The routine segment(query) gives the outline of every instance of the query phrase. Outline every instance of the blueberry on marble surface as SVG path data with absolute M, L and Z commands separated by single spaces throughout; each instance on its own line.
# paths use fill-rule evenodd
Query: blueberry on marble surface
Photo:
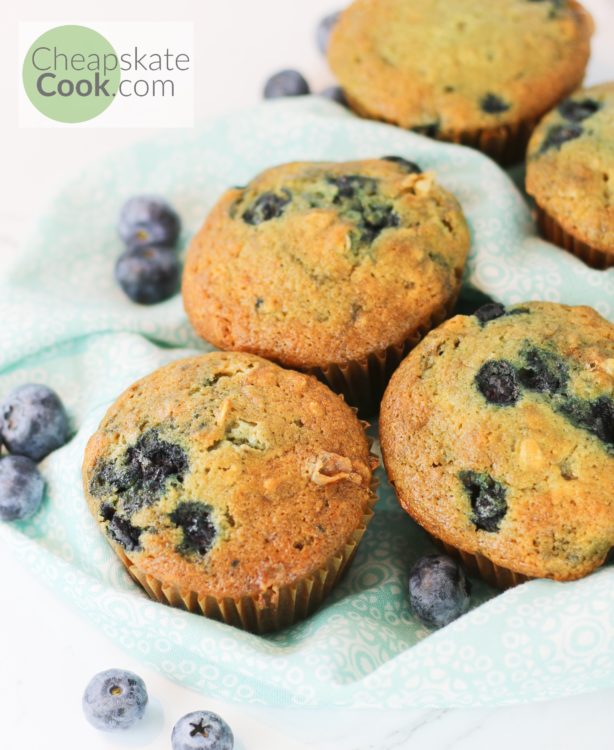
M 271 99 L 286 97 L 308 95 L 310 91 L 308 83 L 299 71 L 292 69 L 285 69 L 271 76 L 267 81 L 264 88 L 264 99 Z
M 16 388 L 8 394 L 0 406 L 0 433 L 3 441 L 10 453 L 26 456 L 35 461 L 39 461 L 52 452 L 66 443 L 69 436 L 69 426 L 67 414 L 61 401 L 57 394 L 47 386 L 39 384 L 26 384 Z
M 486 473 L 468 470 L 460 472 L 459 477 L 465 491 L 469 498 L 472 510 L 471 520 L 477 529 L 492 533 L 499 531 L 501 521 L 505 516 L 508 510 L 505 487 Z
M 170 515 L 170 520 L 183 530 L 183 540 L 179 547 L 178 552 L 189 553 L 195 552 L 201 555 L 205 555 L 213 544 L 217 535 L 217 530 L 212 518 L 212 508 L 206 504 L 190 501 L 180 503 Z
M 168 202 L 157 196 L 142 195 L 131 198 L 124 205 L 120 214 L 118 229 L 121 238 L 128 247 L 143 247 L 151 245 L 161 245 L 169 247 L 175 245 L 179 235 L 181 223 L 178 215 Z
M 242 215 L 243 221 L 248 224 L 255 226 L 267 221 L 280 217 L 283 213 L 285 208 L 291 201 L 291 195 L 289 191 L 284 189 L 281 195 L 268 191 L 262 194 L 246 209 Z
M 34 462 L 25 456 L 14 455 L 0 458 L 0 520 L 5 521 L 21 520 L 29 518 L 37 512 L 42 502 L 44 491 L 44 481 Z
M 172 750 L 233 750 L 234 744 L 233 734 L 228 724 L 218 715 L 209 711 L 194 711 L 179 719 L 173 728 L 171 738 Z
M 180 274 L 179 262 L 173 250 L 167 247 L 151 245 L 134 247 L 127 250 L 118 258 L 115 268 L 115 277 L 118 283 L 128 297 L 134 302 L 145 305 L 152 305 L 168 299 L 174 295 L 178 289 Z
M 390 155 L 381 157 L 382 160 L 391 162 L 396 164 L 409 174 L 419 174 L 423 171 L 416 163 L 405 158 L 400 156 L 394 155 Z
M 320 96 L 331 100 L 337 103 L 347 107 L 348 105 L 347 99 L 344 92 L 342 88 L 338 86 L 329 86 L 320 92 Z
M 428 555 L 419 559 L 412 568 L 409 579 L 409 597 L 413 612 L 425 626 L 435 628 L 444 627 L 468 611 L 470 603 L 470 585 L 460 565 L 450 557 L 443 555 Z
M 581 136 L 583 132 L 582 126 L 573 124 L 571 125 L 556 125 L 549 128 L 546 137 L 542 143 L 540 150 L 543 153 L 553 148 L 559 148 L 565 143 Z
M 137 675 L 129 671 L 118 669 L 109 669 L 95 675 L 88 684 L 83 694 L 82 705 L 85 716 L 91 725 L 100 730 L 107 731 L 122 729 L 128 729 L 143 717 L 148 701 L 148 694 L 143 680 Z
M 476 385 L 484 397 L 489 403 L 501 406 L 512 406 L 517 402 L 521 394 L 516 371 L 512 364 L 504 360 L 490 360 L 483 364 L 475 378 Z
M 316 32 L 316 39 L 318 48 L 322 54 L 326 55 L 328 48 L 331 34 L 334 27 L 338 21 L 342 11 L 337 11 L 322 18 L 317 27 Z
M 578 100 L 568 99 L 561 102 L 558 106 L 558 111 L 564 118 L 572 122 L 580 122 L 595 114 L 600 108 L 600 103 L 590 99 Z
M 492 93 L 487 93 L 480 101 L 480 106 L 483 111 L 488 114 L 498 114 L 506 111 L 510 109 L 510 104 L 506 102 L 500 97 Z

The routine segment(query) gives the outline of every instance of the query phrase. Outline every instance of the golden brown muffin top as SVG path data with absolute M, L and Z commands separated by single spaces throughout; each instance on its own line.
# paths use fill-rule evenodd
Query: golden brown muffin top
M 386 468 L 404 509 L 431 534 L 471 554 L 480 553 L 498 565 L 526 575 L 564 580 L 578 578 L 601 566 L 614 541 L 614 326 L 588 307 L 569 307 L 552 303 L 534 302 L 505 308 L 495 304 L 484 307 L 473 316 L 456 316 L 428 335 L 395 372 L 383 400 L 380 422 L 381 441 Z
M 111 407 L 87 445 L 83 468 L 84 487 L 89 507 L 111 545 L 144 572 L 171 586 L 220 598 L 249 596 L 272 602 L 280 586 L 290 585 L 321 568 L 340 550 L 363 521 L 373 502 L 371 483 L 373 464 L 363 426 L 343 400 L 310 376 L 293 372 L 249 354 L 215 353 L 171 363 L 132 385 Z
M 223 349 L 250 351 L 291 366 L 307 368 L 358 361 L 389 346 L 401 344 L 456 296 L 469 244 L 469 233 L 457 199 L 436 184 L 432 173 L 422 173 L 416 164 L 397 157 L 345 163 L 312 162 L 287 164 L 260 173 L 247 187 L 231 189 L 223 195 L 190 246 L 183 278 L 183 297 L 189 318 L 200 336 Z
M 559 100 L 581 83 L 589 55 L 592 20 L 580 4 L 572 0 L 454 0 L 357 0 L 343 13 L 332 34 L 328 55 L 331 66 L 352 105 L 361 113 L 444 138 L 463 132 L 480 130 L 534 119 L 550 109 Z
M 614 81 L 577 91 L 543 119 L 534 133 L 529 144 L 526 181 L 527 192 L 535 198 L 536 202 L 570 234 L 593 247 L 614 254 Z

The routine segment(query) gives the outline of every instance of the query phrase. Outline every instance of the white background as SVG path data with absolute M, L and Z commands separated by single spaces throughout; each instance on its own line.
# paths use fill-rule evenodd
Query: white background
M 171 725 L 183 714 L 202 707 L 220 712 L 234 729 L 237 750 L 382 750 L 389 748 L 476 750 L 536 750 L 541 748 L 607 750 L 614 748 L 614 690 L 556 702 L 491 710 L 437 710 L 393 712 L 254 709 L 223 703 L 176 686 L 128 656 L 41 587 L 39 583 L 16 565 L 6 550 L 0 549 L 3 594 L 0 612 L 0 750 L 64 750 L 138 747 L 147 750 L 169 750 Z M 120 146 L 151 135 L 151 129 L 110 130 L 81 128 L 19 129 L 17 123 L 17 24 L 21 21 L 130 21 L 190 21 L 195 23 L 196 83 L 196 121 L 257 102 L 267 74 L 285 66 L 301 67 L 317 91 L 333 81 L 314 44 L 316 20 L 339 6 L 332 0 L 261 0 L 141 1 L 33 0 L 10 6 L 3 2 L 0 11 L 0 136 L 0 266 L 19 256 L 20 244 L 51 194 L 72 174 Z M 140 729 L 119 735 L 107 735 L 93 731 L 81 716 L 80 701 L 83 688 L 94 672 L 116 665 L 141 673 L 148 686 L 152 705 Z M 598 24 L 588 81 L 595 82 L 614 77 L 614 0 L 585 0 Z

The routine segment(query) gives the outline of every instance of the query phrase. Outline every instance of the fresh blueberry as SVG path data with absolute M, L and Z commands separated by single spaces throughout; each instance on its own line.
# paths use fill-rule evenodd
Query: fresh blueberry
M 498 114 L 506 111 L 510 109 L 510 104 L 506 102 L 500 97 L 492 93 L 487 93 L 480 101 L 481 108 L 485 113 L 492 114 Z
M 501 406 L 510 406 L 515 404 L 521 396 L 515 367 L 505 360 L 492 360 L 486 362 L 477 373 L 475 380 L 477 387 L 488 402 Z
M 301 73 L 296 70 L 291 69 L 287 69 L 279 72 L 270 77 L 265 84 L 264 95 L 264 99 L 272 99 L 286 97 L 306 95 L 310 93 L 309 85 Z
M 69 426 L 66 412 L 60 399 L 56 393 L 45 385 L 35 384 L 26 384 L 11 391 L 0 406 L 0 432 L 3 442 L 11 453 L 27 456 L 34 461 L 39 461 L 53 451 L 66 443 L 69 436 Z
M 331 100 L 346 107 L 349 106 L 344 92 L 342 88 L 338 86 L 331 86 L 321 91 L 320 96 Z
M 439 628 L 447 625 L 468 611 L 470 602 L 470 585 L 460 565 L 448 556 L 442 555 L 428 555 L 419 559 L 412 568 L 409 579 L 409 596 L 413 612 L 425 626 Z
M 409 174 L 420 174 L 422 171 L 420 167 L 414 162 L 406 159 L 404 157 L 393 155 L 381 157 L 383 161 L 388 161 L 396 164 Z
M 487 474 L 473 471 L 463 471 L 459 473 L 459 478 L 470 500 L 472 511 L 471 521 L 478 529 L 489 532 L 495 532 L 499 531 L 501 521 L 505 516 L 507 511 L 506 488 Z
M 44 491 L 44 481 L 34 462 L 29 457 L 16 455 L 0 458 L 0 520 L 5 521 L 21 520 L 29 518 L 37 512 L 41 504 Z
M 180 230 L 180 219 L 172 207 L 163 199 L 156 196 L 143 195 L 131 198 L 124 205 L 120 214 L 118 229 L 121 238 L 128 247 L 147 246 L 154 244 L 170 247 L 176 243 Z
M 583 130 L 580 125 L 573 124 L 571 125 L 555 125 L 550 128 L 543 142 L 540 149 L 542 153 L 552 148 L 560 148 L 564 143 L 582 136 Z
M 233 734 L 227 723 L 215 713 L 207 711 L 195 711 L 184 716 L 175 724 L 171 737 L 172 750 L 233 750 L 234 740 Z
M 201 555 L 205 555 L 213 544 L 217 535 L 217 529 L 212 519 L 212 507 L 199 502 L 181 502 L 170 515 L 170 520 L 183 530 L 183 540 L 179 547 L 180 552 L 190 553 L 195 552 Z
M 178 259 L 173 251 L 168 248 L 153 245 L 149 246 L 138 246 L 127 250 L 118 258 L 115 268 L 115 277 L 118 283 L 129 298 L 135 302 L 146 305 L 156 304 L 169 298 L 175 294 L 178 288 L 180 272 Z
M 316 39 L 318 48 L 322 54 L 326 55 L 328 48 L 331 34 L 334 27 L 338 21 L 341 14 L 341 10 L 323 17 L 316 28 Z
M 501 303 L 492 302 L 484 305 L 475 311 L 474 315 L 482 325 L 484 325 L 489 322 L 505 315 L 506 311 L 505 307 Z
M 283 195 L 278 195 L 272 192 L 266 192 L 261 194 L 243 213 L 242 218 L 245 223 L 255 226 L 267 221 L 280 217 L 283 213 L 285 208 L 291 201 L 291 195 L 288 190 L 283 189 Z
M 558 112 L 566 119 L 573 122 L 580 122 L 595 114 L 601 107 L 600 103 L 590 99 L 579 100 L 567 99 L 558 105 Z
M 143 717 L 148 700 L 148 694 L 143 680 L 134 673 L 119 669 L 111 669 L 96 674 L 88 684 L 83 695 L 82 705 L 85 716 L 92 726 L 99 730 L 110 731 L 120 729 L 128 729 Z

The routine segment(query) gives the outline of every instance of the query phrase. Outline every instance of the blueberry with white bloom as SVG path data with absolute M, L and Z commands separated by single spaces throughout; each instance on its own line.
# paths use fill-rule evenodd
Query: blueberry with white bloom
M 13 389 L 0 405 L 0 433 L 3 441 L 10 453 L 26 456 L 37 462 L 67 442 L 69 435 L 69 426 L 67 414 L 59 397 L 52 389 L 40 384 L 26 384 Z
M 320 96 L 327 98 L 337 103 L 347 107 L 348 103 L 344 92 L 342 88 L 338 86 L 331 86 L 321 91 Z
M 172 750 L 233 750 L 234 744 L 233 734 L 227 723 L 215 713 L 207 711 L 195 711 L 184 716 L 174 726 L 171 738 Z
M 327 52 L 332 31 L 339 19 L 341 12 L 339 11 L 323 17 L 317 27 L 316 34 L 317 46 L 321 53 L 325 55 Z
M 438 628 L 445 626 L 468 611 L 470 602 L 470 586 L 460 565 L 453 559 L 445 555 L 428 555 L 419 559 L 412 568 L 409 579 L 409 593 L 411 606 L 414 613 L 422 623 L 429 627 Z
M 153 245 L 145 247 L 137 246 L 126 250 L 118 259 L 115 266 L 115 278 L 125 293 L 132 301 L 146 305 L 156 304 L 173 296 L 178 290 L 180 275 L 180 265 L 177 257 L 171 248 Z
M 143 680 L 137 675 L 129 671 L 118 669 L 109 669 L 95 675 L 88 684 L 83 694 L 82 705 L 85 716 L 91 725 L 100 730 L 109 731 L 121 729 L 128 729 L 143 717 L 148 701 L 148 694 Z
M 173 246 L 177 241 L 181 226 L 180 218 L 167 201 L 160 197 L 148 195 L 139 195 L 128 200 L 124 205 L 120 214 L 118 229 L 121 238 L 128 247 L 155 245 Z
M 291 69 L 287 69 L 279 72 L 270 77 L 265 84 L 264 95 L 264 99 L 272 99 L 285 97 L 306 95 L 310 93 L 309 85 L 305 79 L 299 71 Z
M 5 457 L 0 459 L 0 520 L 5 521 L 21 520 L 29 518 L 37 512 L 42 502 L 44 491 L 44 481 L 34 462 L 27 457 L 15 455 Z

